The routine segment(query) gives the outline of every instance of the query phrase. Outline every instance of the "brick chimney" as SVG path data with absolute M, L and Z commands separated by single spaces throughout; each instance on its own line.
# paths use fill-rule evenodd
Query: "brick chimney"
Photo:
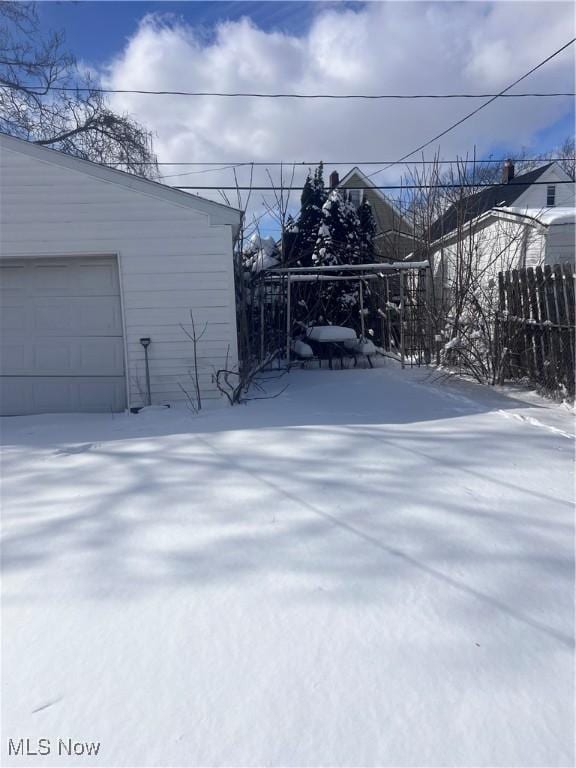
M 514 163 L 511 159 L 507 159 L 503 166 L 502 183 L 507 184 L 513 180 L 515 171 Z
M 329 185 L 331 190 L 335 189 L 339 184 L 340 180 L 339 179 L 339 175 L 337 171 L 333 171 L 330 175 L 329 180 Z

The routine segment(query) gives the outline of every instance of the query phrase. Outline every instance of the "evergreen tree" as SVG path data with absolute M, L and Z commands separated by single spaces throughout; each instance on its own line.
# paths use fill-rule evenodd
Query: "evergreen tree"
M 312 259 L 318 236 L 318 232 L 322 219 L 322 208 L 326 199 L 326 192 L 323 179 L 323 166 L 321 163 L 313 172 L 309 171 L 301 196 L 301 207 L 299 215 L 296 221 L 292 226 L 292 231 L 286 243 L 284 264 L 309 267 L 313 265 Z M 317 296 L 316 286 L 308 283 L 295 283 L 292 294 L 293 302 L 292 312 L 295 325 L 303 330 L 306 325 L 310 324 L 310 319 Z
M 363 263 L 371 263 L 378 261 L 375 248 L 374 241 L 376 230 L 376 224 L 371 204 L 365 198 L 358 209 L 358 214 L 360 225 L 360 244 Z M 373 328 L 378 327 L 380 321 L 378 310 L 380 302 L 378 281 L 364 281 L 363 288 L 363 303 L 365 318 L 365 330 L 368 336 L 373 336 Z
M 297 255 L 298 266 L 312 266 L 312 256 L 318 234 L 318 229 L 322 220 L 322 207 L 326 199 L 326 193 L 323 178 L 323 166 L 321 162 L 313 174 L 309 171 L 301 196 L 301 210 L 296 224 L 297 236 L 294 251 Z
M 360 230 L 360 244 L 362 255 L 362 259 L 364 263 L 369 263 L 373 261 L 375 257 L 375 252 L 374 239 L 376 231 L 376 224 L 370 202 L 365 198 L 358 209 L 358 214 Z
M 322 208 L 322 221 L 319 227 L 317 240 L 312 259 L 316 266 L 362 264 L 362 245 L 360 221 L 357 211 L 346 192 L 341 190 L 333 190 Z M 359 326 L 359 297 L 358 284 L 354 281 L 318 282 L 317 292 L 318 298 L 314 322 L 321 324 L 346 325 Z
M 291 262 L 303 266 L 317 266 L 352 265 L 374 261 L 374 237 L 376 229 L 373 213 L 369 201 L 364 201 L 357 210 L 348 193 L 342 189 L 336 189 L 327 194 L 323 183 L 323 168 L 321 164 L 313 173 L 309 173 L 301 195 L 301 211 L 295 226 L 298 230 L 291 248 Z M 358 281 L 331 281 L 295 283 L 293 289 L 293 314 L 296 325 L 303 328 L 308 325 L 319 324 L 348 325 L 360 329 L 360 310 Z M 369 284 L 366 280 L 363 294 L 369 303 Z

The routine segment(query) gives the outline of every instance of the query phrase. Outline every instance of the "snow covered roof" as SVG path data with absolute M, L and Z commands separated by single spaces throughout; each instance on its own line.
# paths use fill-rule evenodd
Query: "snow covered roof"
M 526 190 L 530 185 L 538 180 L 547 170 L 556 165 L 553 161 L 516 176 L 506 185 L 497 184 L 482 189 L 451 205 L 430 227 L 430 238 L 431 242 L 438 240 L 456 230 L 459 225 L 466 223 L 497 207 L 507 207 L 512 205 Z
M 554 224 L 567 224 L 576 222 L 576 208 L 567 207 L 539 208 L 523 208 L 508 206 L 498 206 L 493 209 L 494 212 L 499 211 L 510 214 L 533 219 L 539 223 L 548 226 Z

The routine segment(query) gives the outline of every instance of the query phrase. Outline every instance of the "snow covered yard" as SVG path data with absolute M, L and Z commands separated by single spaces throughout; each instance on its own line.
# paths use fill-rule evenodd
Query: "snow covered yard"
M 289 390 L 277 398 L 198 417 L 168 412 L 133 416 L 37 416 L 3 420 L 3 765 L 208 766 L 571 766 L 574 758 L 573 575 L 573 420 L 564 408 L 510 397 L 471 385 L 425 383 L 423 371 L 401 371 L 390 364 L 373 370 L 291 372 Z M 44 757 L 7 756 L 8 738 L 51 738 L 52 754 Z M 101 743 L 97 757 L 65 757 L 56 753 L 59 738 Z

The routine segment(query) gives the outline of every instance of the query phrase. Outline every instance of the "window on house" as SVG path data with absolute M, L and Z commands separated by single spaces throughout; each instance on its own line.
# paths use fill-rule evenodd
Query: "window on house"
M 556 190 L 555 185 L 547 185 L 547 207 L 555 207 L 555 196 Z
M 357 209 L 361 205 L 362 201 L 362 190 L 358 189 L 351 189 L 350 192 L 350 199 L 353 204 Z

